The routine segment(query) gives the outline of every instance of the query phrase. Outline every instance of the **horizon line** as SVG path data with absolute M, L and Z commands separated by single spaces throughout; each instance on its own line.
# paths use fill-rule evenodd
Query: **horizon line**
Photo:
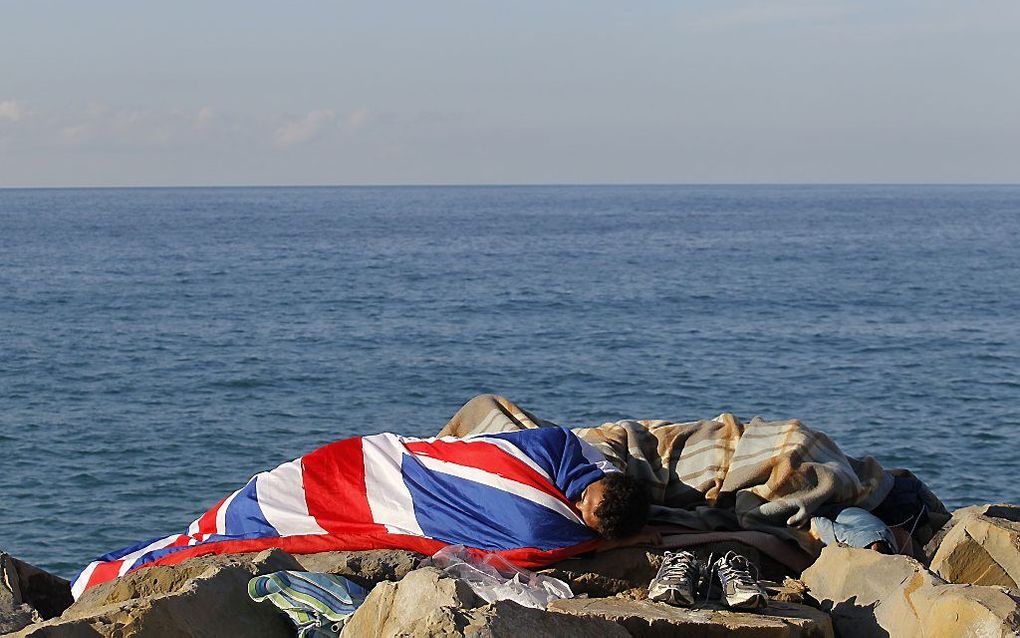
M 137 190 L 183 189 L 272 189 L 277 188 L 304 189 L 353 188 L 472 188 L 563 187 L 725 187 L 854 186 L 927 187 L 980 186 L 1015 187 L 1020 186 L 1020 182 L 817 182 L 778 182 L 554 182 L 514 183 L 410 183 L 326 184 L 219 184 L 215 185 L 183 184 L 153 185 L 71 185 L 49 186 L 0 186 L 0 191 L 15 190 Z

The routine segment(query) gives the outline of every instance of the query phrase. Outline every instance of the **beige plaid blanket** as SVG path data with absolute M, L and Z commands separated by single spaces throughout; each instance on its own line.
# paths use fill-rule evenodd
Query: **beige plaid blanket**
M 809 531 L 810 518 L 831 506 L 875 508 L 891 489 L 893 478 L 870 456 L 859 460 L 844 455 L 832 440 L 794 420 L 768 422 L 758 417 L 745 424 L 731 414 L 723 414 L 713 420 L 679 423 L 660 420 L 620 421 L 590 428 L 571 428 L 576 434 L 596 447 L 628 474 L 644 480 L 650 486 L 654 505 L 651 518 L 656 522 L 677 525 L 698 531 L 757 530 L 795 541 L 806 553 L 817 556 L 822 544 Z M 540 419 L 502 397 L 481 394 L 464 405 L 440 432 L 441 436 L 464 436 L 472 433 L 506 431 L 556 425 Z

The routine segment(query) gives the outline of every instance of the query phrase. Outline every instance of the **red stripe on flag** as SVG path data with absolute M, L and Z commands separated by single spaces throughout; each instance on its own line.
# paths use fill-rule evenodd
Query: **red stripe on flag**
M 576 511 L 573 505 L 557 487 L 533 468 L 492 443 L 477 440 L 471 441 L 448 441 L 437 440 L 409 442 L 404 446 L 415 454 L 485 471 L 530 486 L 558 499 Z
M 93 571 L 85 588 L 86 589 L 93 586 L 113 579 L 117 577 L 121 566 L 123 562 L 121 559 L 97 564 Z
M 365 483 L 364 457 L 361 437 L 353 437 L 320 448 L 302 457 L 303 486 L 308 511 L 320 527 L 330 533 L 360 533 L 386 529 L 375 523 L 368 501 Z
M 198 534 L 212 534 L 216 533 L 216 520 L 219 509 L 225 501 L 227 497 L 224 497 L 205 513 L 198 521 Z
M 330 551 L 360 551 L 374 549 L 403 549 L 427 555 L 431 555 L 449 544 L 440 541 L 418 536 L 388 533 L 384 530 L 340 535 L 310 535 L 213 542 L 198 546 L 192 546 L 131 570 L 143 569 L 150 566 L 178 564 L 189 558 L 198 556 L 257 552 L 276 547 L 291 554 L 306 554 Z M 597 538 L 576 545 L 550 550 L 543 550 L 535 548 L 519 548 L 510 550 L 490 552 L 475 548 L 467 549 L 479 556 L 489 553 L 499 554 L 520 568 L 540 568 L 576 555 L 594 550 L 603 540 Z
M 307 554 L 331 551 L 355 551 L 375 549 L 401 549 L 431 555 L 448 545 L 442 541 L 416 536 L 389 533 L 376 524 L 375 529 L 337 535 L 306 535 L 212 542 L 185 547 L 156 561 L 133 568 L 128 573 L 154 566 L 176 565 L 190 558 L 211 555 L 250 553 L 276 548 L 292 554 Z M 570 557 L 593 550 L 601 543 L 600 538 L 575 545 L 551 550 L 524 548 L 492 552 L 502 556 L 512 563 L 523 568 L 540 568 Z M 85 589 L 116 578 L 122 561 L 114 561 L 97 565 Z M 480 557 L 487 551 L 474 548 L 467 549 Z
M 180 535 L 171 543 L 166 547 L 171 547 L 186 546 L 189 542 L 192 537 L 185 535 Z

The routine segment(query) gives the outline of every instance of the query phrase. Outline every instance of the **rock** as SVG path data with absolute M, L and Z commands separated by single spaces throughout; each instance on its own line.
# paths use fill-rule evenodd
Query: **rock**
M 138 638 L 238 636 L 292 637 L 295 629 L 273 605 L 255 603 L 247 595 L 247 582 L 255 575 L 286 569 L 300 569 L 300 565 L 289 555 L 279 550 L 269 550 L 261 553 L 193 558 L 175 566 L 156 566 L 142 569 L 87 591 L 58 618 L 29 626 L 16 635 L 20 638 L 74 638 L 83 637 Z
M 997 585 L 1020 590 L 1020 507 L 1005 505 L 984 505 L 970 508 L 955 514 L 952 525 L 939 544 L 931 559 L 931 570 L 949 582 L 982 585 Z
M 957 523 L 977 515 L 983 515 L 1010 520 L 1017 522 L 1020 518 L 1020 509 L 1017 505 L 1005 504 L 983 504 L 961 508 L 953 512 L 950 519 L 940 528 L 924 546 L 923 551 L 929 563 L 934 556 L 943 540 Z
M 615 622 L 636 638 L 665 638 L 680 635 L 691 638 L 742 637 L 769 638 L 792 637 L 831 638 L 834 633 L 828 615 L 809 607 L 792 603 L 770 602 L 768 608 L 751 612 L 736 612 L 714 605 L 689 609 L 646 600 L 629 600 L 621 598 L 561 599 L 550 603 L 548 610 L 561 613 L 598 618 Z
M 575 595 L 584 594 L 600 597 L 610 596 L 635 589 L 645 588 L 656 573 L 661 563 L 663 551 L 631 547 L 600 552 L 587 557 L 568 559 L 540 572 L 568 582 Z
M 786 578 L 781 584 L 775 584 L 764 581 L 761 583 L 768 593 L 770 600 L 781 602 L 800 603 L 804 603 L 807 591 L 807 587 L 801 580 L 789 578 Z
M 60 615 L 72 602 L 69 582 L 32 565 L 19 560 L 5 553 L 0 553 L 0 634 L 16 631 L 30 624 Z
M 3 634 L 16 631 L 28 625 L 43 620 L 37 611 L 23 601 L 21 592 L 19 576 L 10 556 L 6 554 L 0 554 L 0 634 Z
M 369 588 L 376 583 L 385 580 L 393 581 L 402 579 L 405 575 L 419 566 L 425 558 L 423 554 L 402 550 L 367 550 L 365 551 L 336 551 L 294 556 L 303 570 L 341 575 Z
M 668 550 L 632 547 L 601 552 L 585 557 L 568 559 L 540 572 L 569 582 L 574 594 L 586 594 L 593 597 L 607 597 L 629 592 L 634 596 L 645 590 L 661 564 L 662 555 Z M 712 554 L 717 557 L 731 550 L 745 556 L 758 566 L 761 577 L 781 582 L 787 574 L 782 566 L 751 547 L 738 542 L 708 544 L 689 548 L 700 560 L 707 561 Z
M 802 576 L 811 596 L 831 615 L 837 633 L 844 636 L 923 636 L 927 638 L 974 636 L 1015 636 L 1020 629 L 1020 601 L 1002 588 L 980 586 L 947 584 L 913 559 L 905 556 L 888 556 L 873 551 L 833 545 L 825 547 L 820 557 Z
M 474 638 L 517 638 L 524 635 L 530 638 L 629 638 L 630 634 L 621 626 L 615 622 L 592 616 L 576 616 L 525 607 L 512 601 L 498 601 L 472 611 L 468 614 L 469 624 L 465 627 L 463 635 Z M 423 638 L 438 634 L 422 634 Z
M 523 636 L 530 638 L 554 638 L 603 636 L 624 638 L 629 634 L 618 625 L 598 618 L 575 618 L 523 606 L 511 601 L 498 601 L 484 606 L 464 582 L 445 577 L 441 571 L 432 567 L 425 567 L 408 573 L 400 582 L 382 582 L 374 587 L 365 601 L 351 617 L 341 634 L 345 638 L 429 638 L 435 636 L 449 637 L 508 638 Z
M 463 628 L 469 622 L 460 610 L 473 608 L 480 602 L 465 582 L 445 577 L 441 571 L 432 567 L 426 567 L 411 572 L 398 582 L 383 581 L 373 588 L 366 599 L 348 621 L 342 634 L 346 638 L 392 637 L 410 634 L 423 626 L 423 621 L 428 616 L 430 622 L 445 627 Z M 433 614 L 439 614 L 442 618 L 436 618 Z

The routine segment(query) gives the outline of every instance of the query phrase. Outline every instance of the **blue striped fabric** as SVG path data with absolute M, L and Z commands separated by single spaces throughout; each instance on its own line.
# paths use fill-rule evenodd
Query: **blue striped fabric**
M 298 638 L 337 638 L 346 620 L 364 600 L 368 593 L 364 588 L 341 576 L 314 572 L 280 571 L 252 578 L 249 584 L 249 596 L 257 602 L 268 601 L 285 613 L 296 626 Z

